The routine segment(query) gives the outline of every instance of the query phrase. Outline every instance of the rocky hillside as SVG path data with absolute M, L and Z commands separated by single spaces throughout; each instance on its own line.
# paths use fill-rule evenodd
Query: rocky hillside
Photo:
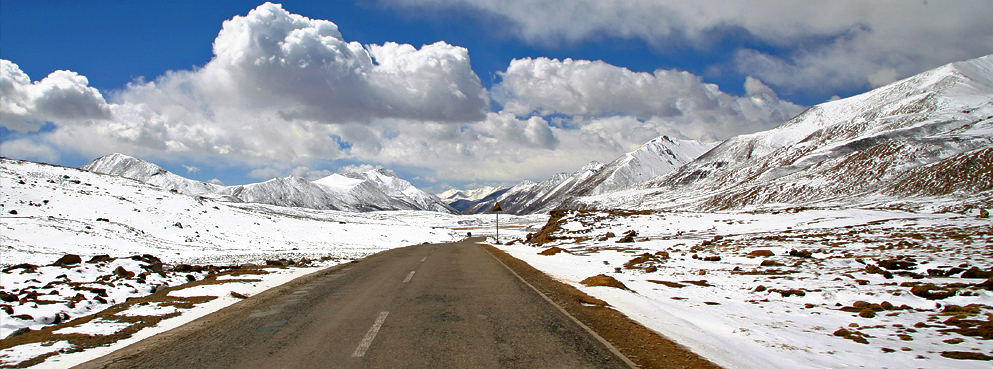
M 568 207 L 591 207 L 730 209 L 769 204 L 820 205 L 852 205 L 873 204 L 914 209 L 932 207 L 955 209 L 978 206 L 989 207 L 993 196 L 993 170 L 993 55 L 977 59 L 949 64 L 863 94 L 815 106 L 772 130 L 732 138 L 690 163 L 672 172 L 625 191 L 573 200 Z

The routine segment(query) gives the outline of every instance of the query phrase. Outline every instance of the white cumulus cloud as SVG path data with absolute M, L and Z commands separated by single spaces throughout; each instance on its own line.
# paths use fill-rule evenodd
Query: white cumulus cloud
M 111 115 L 108 105 L 100 92 L 95 88 L 89 87 L 87 78 L 74 72 L 62 70 L 56 71 L 41 80 L 32 83 L 29 77 L 13 62 L 6 60 L 0 60 L 0 125 L 15 131 L 25 132 L 37 130 L 45 121 L 64 120 L 74 121 L 92 119 L 107 119 Z
M 537 114 L 541 115 L 560 114 L 591 117 L 629 116 L 644 120 L 661 119 L 687 136 L 697 139 L 711 133 L 722 139 L 735 135 L 774 127 L 801 111 L 801 107 L 779 98 L 773 90 L 757 79 L 748 76 L 745 83 L 746 96 L 735 96 L 722 92 L 718 86 L 703 82 L 701 77 L 688 72 L 675 70 L 657 70 L 653 73 L 636 72 L 599 61 L 574 60 L 570 59 L 527 58 L 513 60 L 507 70 L 500 74 L 502 81 L 493 88 L 495 100 L 504 105 L 504 111 L 520 115 Z
M 266 3 L 244 16 L 238 16 L 225 22 L 214 43 L 215 58 L 190 78 L 190 84 L 204 95 L 213 98 L 212 103 L 279 110 L 283 117 L 332 122 L 366 121 L 377 118 L 403 118 L 442 121 L 465 121 L 480 120 L 488 104 L 478 77 L 471 69 L 467 49 L 440 42 L 416 49 L 412 46 L 393 43 L 364 46 L 356 42 L 346 42 L 334 23 L 289 13 L 279 5 Z

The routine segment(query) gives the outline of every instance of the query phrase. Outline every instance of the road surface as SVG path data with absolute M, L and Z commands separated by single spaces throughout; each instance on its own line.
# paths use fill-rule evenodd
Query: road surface
M 197 323 L 82 365 L 83 368 L 511 368 L 624 368 L 631 367 L 598 340 L 521 280 L 476 242 L 481 237 L 456 243 L 419 245 L 386 251 L 286 286 L 276 293 L 259 295 L 202 319 Z

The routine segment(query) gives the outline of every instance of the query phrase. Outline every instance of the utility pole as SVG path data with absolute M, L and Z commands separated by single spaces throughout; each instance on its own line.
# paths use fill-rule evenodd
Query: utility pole
M 500 240 L 499 239 L 499 214 L 502 210 L 498 202 L 496 204 L 492 211 L 496 214 L 496 244 L 501 244 Z

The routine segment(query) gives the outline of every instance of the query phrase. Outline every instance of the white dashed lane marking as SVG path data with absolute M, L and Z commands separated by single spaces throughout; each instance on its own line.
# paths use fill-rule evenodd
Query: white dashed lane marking
M 403 283 L 407 283 L 411 280 L 415 273 L 415 271 L 411 271 L 403 281 Z
M 353 353 L 351 357 L 363 357 L 375 338 L 386 319 L 389 313 L 388 310 L 380 313 L 376 320 L 356 349 Z

